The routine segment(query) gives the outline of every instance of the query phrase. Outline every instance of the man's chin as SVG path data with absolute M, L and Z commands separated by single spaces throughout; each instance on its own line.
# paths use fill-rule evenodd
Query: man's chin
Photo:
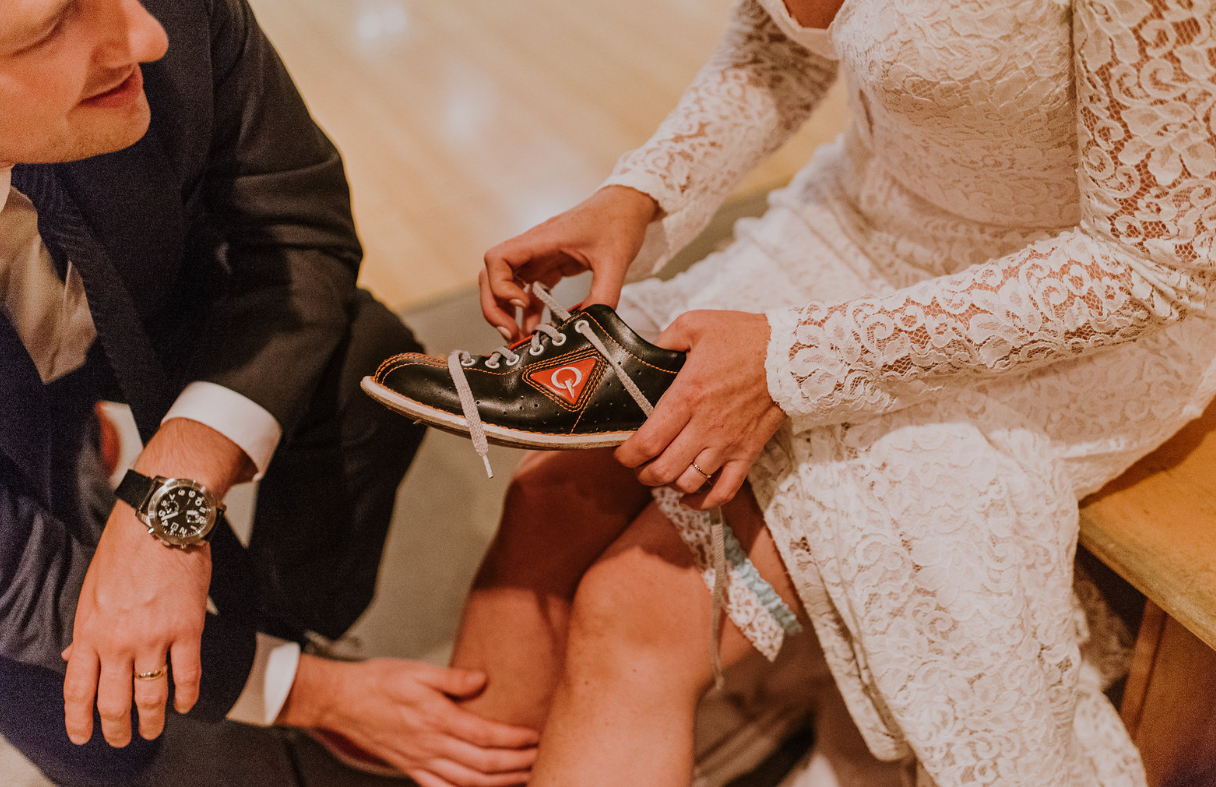
M 21 163 L 36 164 L 60 163 L 80 160 L 116 152 L 134 145 L 146 134 L 150 124 L 150 112 L 146 99 L 142 97 L 134 105 L 121 111 L 109 110 L 94 110 L 78 111 L 68 131 L 56 142 L 50 142 L 34 150 L 17 155 L 15 160 Z
M 72 152 L 72 156 L 63 160 L 77 160 L 119 151 L 135 144 L 147 133 L 151 119 L 149 105 L 142 95 L 136 104 L 120 113 L 112 113 L 119 116 L 106 118 L 91 128 L 89 133 L 82 136 L 80 140 L 81 144 Z

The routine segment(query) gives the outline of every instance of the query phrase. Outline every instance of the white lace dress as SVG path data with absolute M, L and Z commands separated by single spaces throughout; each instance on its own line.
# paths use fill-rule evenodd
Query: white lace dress
M 1139 758 L 1100 688 L 1102 675 L 1085 651 L 1086 628 L 1071 587 L 1079 498 L 1095 490 L 1200 413 L 1216 389 L 1216 321 L 1205 314 L 1216 271 L 1216 39 L 1212 0 L 848 0 L 827 32 L 800 28 L 778 0 L 742 0 L 725 40 L 651 141 L 621 159 L 611 181 L 655 196 L 666 215 L 652 226 L 633 274 L 648 275 L 699 230 L 738 179 L 798 127 L 839 71 L 848 84 L 854 121 L 839 141 L 820 150 L 788 187 L 772 195 L 766 215 L 739 224 L 736 243 L 670 282 L 646 281 L 628 286 L 622 308 L 630 320 L 659 328 L 690 308 L 766 312 L 773 332 L 766 350 L 769 392 L 790 416 L 752 470 L 751 482 L 850 709 L 872 752 L 884 759 L 916 758 L 920 785 L 1143 785 Z

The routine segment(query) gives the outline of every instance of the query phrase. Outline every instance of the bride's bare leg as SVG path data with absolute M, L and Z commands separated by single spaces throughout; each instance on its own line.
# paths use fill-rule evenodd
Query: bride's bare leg
M 709 657 L 711 597 L 686 545 L 653 503 L 585 574 L 572 607 L 565 667 L 542 738 L 540 755 L 529 784 L 533 787 L 554 787 L 641 784 L 656 787 L 687 787 L 693 766 L 693 724 L 696 702 L 712 681 Z M 749 489 L 745 489 L 726 509 L 727 518 L 758 571 L 805 622 L 805 616 Z M 726 621 L 720 643 L 724 664 L 734 663 L 752 647 L 736 626 Z
M 613 543 L 650 500 L 649 490 L 637 482 L 632 472 L 613 460 L 611 450 L 528 454 L 516 470 L 505 499 L 500 528 L 480 568 L 464 610 L 451 661 L 454 666 L 483 670 L 489 677 L 486 691 L 465 706 L 484 717 L 542 729 L 564 659 L 568 613 L 580 578 L 609 545 Z

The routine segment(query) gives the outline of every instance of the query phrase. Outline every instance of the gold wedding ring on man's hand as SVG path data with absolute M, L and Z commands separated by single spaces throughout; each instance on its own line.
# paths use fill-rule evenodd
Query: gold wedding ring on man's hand
M 166 675 L 168 665 L 166 664 L 154 670 L 147 672 L 139 672 L 134 675 L 134 679 L 145 681 L 158 680 Z

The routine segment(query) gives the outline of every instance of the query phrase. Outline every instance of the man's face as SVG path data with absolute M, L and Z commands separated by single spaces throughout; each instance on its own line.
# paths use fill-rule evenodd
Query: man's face
M 143 88 L 140 63 L 158 60 L 166 51 L 168 41 L 162 28 L 135 0 L 0 0 L 0 164 L 53 162 L 75 160 L 118 150 L 139 141 L 149 126 L 150 112 Z

